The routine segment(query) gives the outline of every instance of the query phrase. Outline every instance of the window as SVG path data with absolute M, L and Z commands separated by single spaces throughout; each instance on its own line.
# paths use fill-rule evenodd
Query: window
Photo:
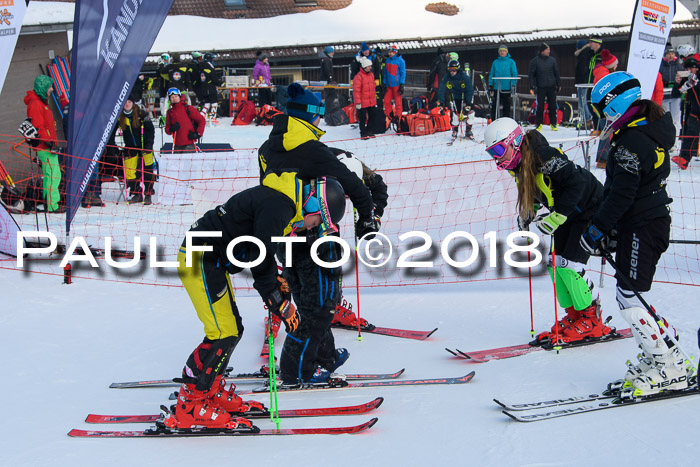
M 230 9 L 243 9 L 247 8 L 247 6 L 245 0 L 223 0 L 225 6 Z

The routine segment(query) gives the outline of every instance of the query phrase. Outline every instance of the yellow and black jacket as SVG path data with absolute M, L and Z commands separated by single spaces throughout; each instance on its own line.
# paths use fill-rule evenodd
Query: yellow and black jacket
M 285 115 L 278 115 L 273 122 L 273 128 L 267 141 L 260 147 L 258 158 L 261 181 L 268 170 L 295 170 L 301 178 L 313 178 L 323 176 L 331 176 L 338 180 L 346 195 L 350 198 L 360 217 L 371 217 L 373 208 L 373 203 L 369 192 L 360 179 L 341 162 L 337 158 L 329 147 L 319 141 L 324 132 L 313 125 L 303 120 Z
M 241 269 L 230 264 L 225 253 L 227 245 L 234 239 L 241 236 L 255 236 L 266 246 L 265 259 L 261 264 L 251 269 L 254 280 L 253 286 L 262 297 L 266 297 L 276 287 L 277 267 L 274 257 L 276 245 L 271 241 L 271 237 L 288 235 L 291 231 L 293 223 L 303 219 L 302 210 L 302 185 L 294 172 L 269 172 L 264 178 L 261 185 L 250 188 L 234 195 L 223 204 L 207 212 L 191 226 L 190 231 L 215 231 L 223 233 L 221 237 L 205 237 L 193 238 L 193 245 L 212 245 L 230 274 L 239 273 Z M 233 249 L 233 256 L 240 261 L 249 262 L 259 257 L 259 249 L 249 241 L 236 245 Z

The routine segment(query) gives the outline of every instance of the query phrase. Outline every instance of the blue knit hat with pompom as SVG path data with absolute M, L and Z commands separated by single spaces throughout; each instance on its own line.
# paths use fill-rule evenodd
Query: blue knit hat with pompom
M 287 87 L 288 99 L 286 113 L 290 116 L 298 118 L 306 121 L 312 123 L 320 116 L 324 116 L 325 110 L 322 102 L 311 92 L 304 89 L 299 83 L 292 83 Z

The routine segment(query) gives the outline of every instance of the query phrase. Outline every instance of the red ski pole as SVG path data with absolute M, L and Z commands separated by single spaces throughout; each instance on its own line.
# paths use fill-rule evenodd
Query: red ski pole
M 553 348 L 558 353 L 561 348 L 559 336 L 559 326 L 555 324 L 558 323 L 558 302 L 557 297 L 556 274 L 556 265 L 555 244 L 554 237 L 552 234 L 551 239 L 552 263 L 552 276 L 553 280 L 554 300 L 555 327 L 555 339 Z
M 356 266 L 355 270 L 356 280 L 356 317 L 358 329 L 358 336 L 357 338 L 360 342 L 362 340 L 361 331 L 360 306 L 359 281 L 359 264 L 358 243 L 356 235 L 354 235 L 355 249 L 355 258 Z M 354 207 L 354 220 L 356 226 L 357 220 L 357 212 Z

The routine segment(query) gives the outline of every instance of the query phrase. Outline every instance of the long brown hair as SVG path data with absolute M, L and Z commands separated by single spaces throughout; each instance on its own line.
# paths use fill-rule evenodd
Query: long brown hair
M 665 111 L 662 106 L 650 100 L 647 99 L 643 99 L 639 101 L 640 108 L 637 113 L 637 116 L 644 117 L 651 123 L 662 118 L 665 113 Z
M 126 116 L 123 110 L 118 119 L 118 124 L 124 133 L 127 129 L 126 118 L 130 118 L 131 122 L 131 128 L 140 128 L 141 125 L 140 110 L 139 106 L 133 103 L 131 116 Z
M 529 130 L 525 135 L 520 149 L 521 153 L 521 158 L 517 175 L 517 183 L 518 197 L 516 206 L 518 210 L 520 217 L 524 219 L 532 219 L 535 213 L 533 207 L 538 188 L 536 184 L 536 179 L 541 163 L 539 156 L 532 146 L 534 140 L 537 136 L 536 130 Z

